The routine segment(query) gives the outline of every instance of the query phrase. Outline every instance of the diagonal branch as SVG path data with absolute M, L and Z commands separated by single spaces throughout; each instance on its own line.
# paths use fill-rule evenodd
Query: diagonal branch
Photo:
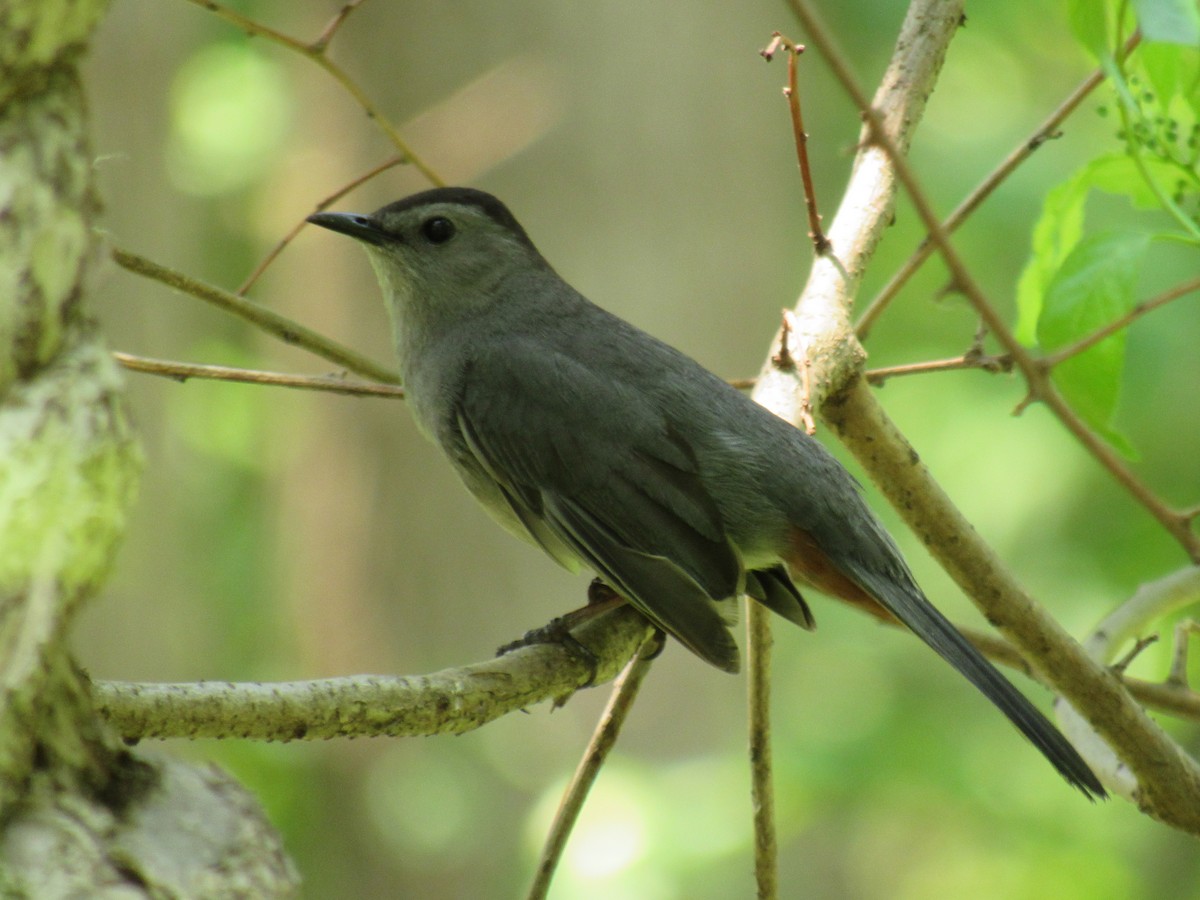
M 822 315 L 825 325 L 812 344 L 832 354 L 832 360 L 816 353 L 822 397 L 842 391 L 820 407 L 823 415 L 931 553 L 988 617 L 1086 718 L 1136 773 L 1141 787 L 1139 802 L 1142 810 L 1190 833 L 1200 834 L 1200 775 L 1176 746 L 1128 695 L 1115 675 L 1093 661 L 1025 591 L 941 489 L 859 376 L 856 366 L 863 352 L 845 325 L 858 278 L 832 279 L 818 260 L 797 306 L 797 316 L 819 327 Z M 955 280 L 1022 371 L 1036 384 L 1036 365 L 978 289 L 922 195 L 904 155 L 936 69 L 903 59 L 912 49 L 903 36 L 915 29 L 929 44 L 918 50 L 940 61 L 962 11 L 954 0 L 926 0 L 911 5 L 891 68 L 872 106 L 805 0 L 791 0 L 807 30 L 809 43 L 822 52 L 866 119 L 867 137 L 831 232 L 835 254 L 846 262 L 849 273 L 858 274 L 887 219 L 897 177 L 903 182 Z M 1052 390 L 1044 398 L 1058 414 L 1064 406 Z M 863 204 L 864 180 L 871 181 L 873 203 Z M 1066 408 L 1064 422 L 1070 427 L 1071 411 Z
M 1073 90 L 1070 95 L 975 188 L 944 221 L 942 226 L 947 234 L 952 233 L 1023 163 L 1048 140 L 1058 135 L 1060 126 L 1105 79 L 1104 70 L 1098 68 Z M 857 335 L 860 340 L 865 340 L 877 319 L 913 275 L 935 251 L 935 246 L 926 238 L 901 268 L 869 304 L 857 323 Z M 1126 52 L 1131 51 L 1141 38 L 1136 34 L 1128 42 Z
M 1188 280 L 1149 299 L 1137 303 L 1129 312 L 1075 343 L 1057 350 L 1044 356 L 1039 362 L 1046 369 L 1052 368 L 1067 359 L 1080 354 L 1106 338 L 1128 327 L 1139 318 L 1160 307 L 1189 294 L 1200 291 L 1200 276 Z
M 613 692 L 581 760 L 561 801 L 541 855 L 533 882 L 527 895 L 528 900 L 542 900 L 547 896 L 553 875 L 565 849 L 567 841 L 582 811 L 584 803 L 619 735 L 653 661 L 664 647 L 662 633 L 655 633 L 645 641 L 614 683 Z
M 294 223 L 282 238 L 278 240 L 237 289 L 235 293 L 240 296 L 246 295 L 266 270 L 307 225 L 307 216 Z M 404 156 L 397 155 L 377 165 L 367 172 L 353 179 L 322 199 L 312 208 L 311 212 L 322 212 L 355 189 L 383 172 L 407 162 Z
M 187 293 L 248 321 L 288 343 L 298 346 L 364 377 L 390 384 L 398 384 L 399 376 L 392 371 L 300 324 L 265 307 L 120 248 L 113 248 L 114 261 L 129 271 L 153 279 L 177 290 Z
M 253 36 L 258 36 L 287 48 L 309 59 L 324 70 L 350 94 L 371 120 L 375 122 L 406 162 L 414 166 L 434 186 L 444 186 L 444 182 L 431 167 L 412 151 L 395 126 L 360 86 L 339 66 L 330 59 L 326 52 L 329 41 L 345 19 L 357 6 L 357 2 L 349 2 L 315 41 L 307 43 L 280 32 L 213 0 L 188 0 Z

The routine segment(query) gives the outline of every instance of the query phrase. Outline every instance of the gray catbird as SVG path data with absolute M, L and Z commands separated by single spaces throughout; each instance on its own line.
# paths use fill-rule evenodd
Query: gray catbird
M 852 476 L 818 443 L 664 343 L 589 302 L 552 269 L 506 206 L 487 192 L 441 187 L 400 200 L 368 215 L 319 212 L 308 221 L 363 241 L 380 282 L 392 322 L 409 405 L 421 430 L 444 450 L 469 490 L 505 527 L 573 570 L 587 564 L 609 586 L 698 656 L 727 672 L 738 670 L 738 651 L 729 631 L 742 592 L 805 629 L 814 621 L 793 580 L 899 620 L 982 691 L 1070 782 L 1091 798 L 1106 792 L 1070 742 L 925 599 L 892 540 L 861 499 Z

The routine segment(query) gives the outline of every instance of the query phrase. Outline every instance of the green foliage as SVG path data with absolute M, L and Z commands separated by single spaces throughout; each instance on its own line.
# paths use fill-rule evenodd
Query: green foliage
M 1052 351 L 1075 343 L 1131 309 L 1134 303 L 1136 280 L 1151 239 L 1145 232 L 1116 231 L 1088 235 L 1077 244 L 1058 267 L 1046 288 L 1043 312 L 1037 323 L 1037 339 L 1044 349 Z M 1111 417 L 1116 407 L 1125 355 L 1125 332 L 1121 331 L 1107 337 L 1080 354 L 1069 357 L 1056 367 L 1053 374 L 1057 386 L 1088 422 L 1127 454 L 1132 455 L 1132 449 L 1121 435 L 1111 427 Z
M 688 18 L 662 4 L 626 3 L 602 13 L 586 5 L 518 4 L 511 9 L 472 3 L 364 5 L 331 48 L 448 178 L 497 191 L 514 206 L 552 262 L 590 296 L 732 377 L 750 371 L 807 270 L 793 149 L 776 70 L 746 51 L 783 23 L 774 7 L 760 25 L 734 4 Z M 262 388 L 129 377 L 150 461 L 133 528 L 106 602 L 90 608 L 77 644 L 98 678 L 277 678 L 428 670 L 473 659 L 582 600 L 583 584 L 500 532 L 471 502 L 398 405 Z M 1092 807 L 1073 796 L 1004 723 L 910 638 L 817 597 L 818 633 L 776 628 L 776 795 L 785 896 L 1135 899 L 1200 895 L 1200 865 L 1193 843 L 1118 801 Z M 305 897 L 491 897 L 523 895 L 564 777 L 576 763 L 608 691 L 599 688 L 455 739 L 344 741 L 262 747 L 174 742 L 167 751 L 216 755 L 263 800 L 305 875 Z M 210 190 L 180 188 L 177 152 L 185 133 L 172 121 L 148 127 L 183 97 L 181 69 L 208 43 L 243 40 L 189 4 L 118 4 L 91 59 L 101 175 L 114 241 L 227 286 L 324 195 L 390 153 L 353 102 L 258 37 L 248 47 L 287 75 L 290 123 L 266 170 L 221 147 L 199 161 L 227 160 L 256 179 Z M 1178 550 L 1042 409 L 1010 419 L 1020 383 L 966 372 L 889 381 L 883 402 L 976 527 L 1068 629 L 1079 635 L 1136 586 L 1178 564 Z M 743 686 L 667 647 L 570 844 L 551 897 L 727 898 L 750 895 Z M 914 146 L 921 178 L 939 203 L 957 197 L 1086 72 L 1085 54 L 1065 55 L 1063 16 L 1030 1 L 976 5 L 956 39 Z M 1110 99 L 1108 117 L 1075 113 L 1064 140 L 1049 143 L 955 235 L 961 252 L 997 292 L 1010 282 L 1045 191 L 1051 162 L 1067 158 L 1035 237 L 1038 272 L 1025 341 L 1038 343 L 1043 294 L 1082 243 L 1114 227 L 1152 235 L 1166 221 L 1156 195 L 1115 134 L 1122 126 Z M 1185 300 L 1137 324 L 1116 383 L 1155 402 L 1124 405 L 1119 418 L 1144 457 L 1137 470 L 1183 505 L 1194 502 L 1199 323 Z M 304 235 L 255 288 L 254 299 L 389 360 L 377 289 L 359 252 Z M 223 321 L 136 278 L 104 279 L 106 330 L 121 349 L 174 358 L 312 372 L 330 368 L 265 339 L 198 340 Z M 872 366 L 957 354 L 977 323 L 969 309 L 920 301 L 895 303 L 871 339 Z M 817 58 L 807 57 L 805 108 L 825 216 L 831 215 L 860 122 Z M 570 99 L 568 116 L 519 153 L 497 140 L 538 109 L 535 92 L 471 93 L 513 59 L 530 61 L 540 83 Z M 903 3 L 825 4 L 824 10 L 866 73 L 887 61 Z M 975 613 L 868 483 L 866 490 L 935 602 L 958 622 Z M 1141 44 L 1136 61 L 1154 93 L 1196 99 L 1179 45 Z M 903 207 L 865 278 L 883 283 L 924 235 Z M 367 210 L 426 185 L 401 169 L 337 203 L 336 209 Z M 1191 249 L 1151 240 L 1142 273 L 1163 279 L 1163 258 Z M 245 119 L 232 115 L 203 135 L 247 142 Z M 933 264 L 916 276 L 915 296 L 936 295 L 944 274 Z M 1179 170 L 1148 152 L 1141 164 L 1164 185 Z M 275 6 L 272 26 L 314 34 Z M 1137 660 L 1147 678 L 1166 671 L 1152 651 Z M 1022 679 L 1019 686 L 1044 703 L 1045 691 Z M 1102 21 L 1100 48 L 1116 46 Z
M 1132 310 L 1137 286 L 1152 241 L 1176 241 L 1200 249 L 1200 14 L 1192 0 L 1142 0 L 1133 4 L 1143 36 L 1142 44 L 1127 56 L 1123 45 L 1136 25 L 1124 3 L 1073 1 L 1068 12 L 1073 33 L 1108 75 L 1123 150 L 1099 154 L 1047 194 L 1040 217 L 1033 227 L 1032 252 L 1019 282 L 1017 336 L 1050 352 L 1069 347 Z M 1056 365 L 1053 380 L 1068 401 L 1092 427 L 1125 455 L 1134 455 L 1129 442 L 1113 425 L 1125 366 L 1124 329 Z M 1121 231 L 1087 232 L 1085 212 L 1088 201 L 1097 191 L 1123 197 L 1132 208 Z M 1172 222 L 1165 230 L 1158 227 L 1163 212 Z

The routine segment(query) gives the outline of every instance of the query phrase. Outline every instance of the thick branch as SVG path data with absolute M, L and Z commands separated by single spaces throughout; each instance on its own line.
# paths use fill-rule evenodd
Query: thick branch
M 126 739 L 185 737 L 242 738 L 279 741 L 357 736 L 457 734 L 473 730 L 501 716 L 547 700 L 561 702 L 583 686 L 611 681 L 650 633 L 650 626 L 639 613 L 624 605 L 582 625 L 572 633 L 597 657 L 596 670 L 558 645 L 543 644 L 524 647 L 492 660 L 418 676 L 360 676 L 274 684 L 212 682 L 177 684 L 102 682 L 95 685 L 96 703 L 101 712 Z
M 1123 688 L 1117 676 L 1093 660 L 1022 587 L 938 485 L 861 379 L 823 408 L 822 413 L 933 556 L 972 599 L 994 626 L 1013 642 L 1053 687 L 1065 696 L 1136 774 L 1142 789 L 1138 805 L 1157 818 L 1195 834 L 1200 834 L 1200 772 Z
M 847 189 L 827 234 L 832 250 L 814 260 L 808 281 L 794 310 L 791 328 L 794 354 L 815 361 L 810 376 L 811 398 L 802 397 L 794 372 L 780 371 L 770 360 L 779 354 L 783 331 L 777 332 L 753 395 L 756 400 L 794 423 L 800 423 L 806 399 L 817 409 L 823 398 L 858 375 L 866 356 L 853 333 L 849 315 L 852 298 L 883 231 L 891 222 L 895 189 L 895 177 L 885 150 L 865 140 L 870 132 L 865 129 Z M 935 83 L 949 42 L 961 22 L 962 3 L 925 0 L 911 4 L 892 59 L 874 100 L 897 143 L 906 149 Z M 793 3 L 809 42 L 817 47 L 835 70 L 848 78 L 848 67 L 827 33 L 806 5 Z
M 845 65 L 834 65 L 837 76 L 868 118 L 869 143 L 860 150 L 849 187 L 829 234 L 843 271 L 818 258 L 797 306 L 797 320 L 805 322 L 809 356 L 814 362 L 815 405 L 935 557 L 995 625 L 1010 638 L 1057 689 L 1061 691 L 1134 770 L 1142 786 L 1141 808 L 1171 824 L 1200 835 L 1200 778 L 1181 751 L 1144 713 L 1107 669 L 1093 662 L 1044 610 L 1030 598 L 944 494 L 857 374 L 863 351 L 847 328 L 848 314 L 860 273 L 891 213 L 896 165 L 901 165 L 914 127 L 961 13 L 960 3 L 928 0 L 911 5 L 888 74 L 870 107 Z M 805 2 L 792 2 L 805 24 L 808 42 L 829 58 L 842 59 Z M 797 410 L 808 400 L 768 365 L 755 396 L 769 379 L 773 388 L 792 397 L 772 397 L 771 408 Z M 936 239 L 943 236 L 935 219 L 926 223 Z M 832 403 L 819 402 L 842 389 Z

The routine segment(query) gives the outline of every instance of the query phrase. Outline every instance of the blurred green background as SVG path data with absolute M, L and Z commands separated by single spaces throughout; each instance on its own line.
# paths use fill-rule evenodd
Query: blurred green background
M 774 29 L 805 39 L 783 4 L 496 3 L 367 3 L 337 36 L 331 51 L 446 180 L 485 188 L 505 199 L 558 270 L 588 296 L 730 377 L 755 374 L 780 315 L 801 288 L 810 256 L 782 86 L 786 66 L 756 56 Z M 583 600 L 585 584 L 492 525 L 416 431 L 400 402 L 131 375 L 129 394 L 148 457 L 141 500 L 111 583 L 76 633 L 80 656 L 97 679 L 296 679 L 367 672 L 416 673 L 472 661 Z M 962 681 L 913 639 L 817 597 L 817 634 L 778 625 L 775 699 L 782 878 L 785 895 L 830 898 L 1156 898 L 1200 895 L 1196 845 L 1116 801 L 1089 807 Z M 393 153 L 361 109 L 315 66 L 186 2 L 116 0 L 87 62 L 97 160 L 113 242 L 214 283 L 234 288 L 272 244 L 322 198 Z M 558 797 L 608 691 L 578 694 L 563 710 L 533 709 L 463 737 L 276 745 L 171 742 L 163 751 L 220 761 L 260 795 L 304 873 L 307 897 L 519 897 Z M 881 397 L 937 477 L 1027 586 L 1077 635 L 1144 582 L 1185 564 L 1181 551 L 1040 408 L 1009 416 L 1023 394 L 1019 379 L 968 372 L 893 381 Z M 552 897 L 727 898 L 753 895 L 743 680 L 718 673 L 671 645 L 654 672 L 571 843 Z M 1061 6 L 1025 1 L 974 6 L 952 49 L 912 153 L 930 195 L 945 213 L 1084 76 L 1088 63 L 1068 37 Z M 1173 503 L 1197 502 L 1199 316 L 1185 299 L 1133 328 L 1121 423 L 1141 453 L 1138 472 Z M 198 303 L 114 269 L 98 287 L 98 313 L 113 349 L 163 358 L 318 373 L 331 368 Z M 349 242 L 309 228 L 267 273 L 252 298 L 391 363 L 384 311 L 363 253 Z M 1008 310 L 1043 192 L 1092 155 L 1116 144 L 1093 101 L 1004 186 L 957 240 L 985 289 Z M 934 262 L 916 279 L 871 335 L 872 366 L 958 355 L 968 346 L 976 321 L 957 299 L 937 299 L 945 272 Z M 859 120 L 814 53 L 800 65 L 818 192 L 828 219 L 845 181 Z M 880 77 L 904 11 L 901 2 L 825 3 L 825 13 L 865 85 Z M 867 489 L 932 598 L 955 620 L 977 624 L 979 617 L 871 489 Z M 235 8 L 287 33 L 312 39 L 338 4 L 241 2 Z M 865 284 L 869 298 L 921 238 L 903 202 Z M 334 207 L 366 212 L 427 185 L 413 169 L 393 169 Z M 1156 247 L 1144 295 L 1185 275 L 1183 254 Z M 1123 222 L 1130 212 L 1117 203 L 1095 209 L 1096 222 Z M 1166 650 L 1151 649 L 1136 671 L 1162 674 Z M 1195 728 L 1175 729 L 1194 748 Z

